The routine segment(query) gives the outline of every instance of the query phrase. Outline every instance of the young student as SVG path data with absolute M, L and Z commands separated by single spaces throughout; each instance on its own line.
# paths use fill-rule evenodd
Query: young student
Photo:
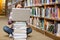
M 8 26 L 4 26 L 3 29 L 5 32 L 9 34 L 9 37 L 12 37 L 14 35 L 12 34 L 14 30 L 12 28 L 14 27 L 9 28 Z M 20 3 L 16 3 L 15 5 L 15 8 L 23 8 L 23 4 L 19 2 Z M 28 26 L 27 29 L 27 35 L 31 33 L 32 31 L 31 27 L 28 25 L 28 22 L 27 25 Z M 8 22 L 9 25 L 13 23 L 13 20 L 12 22 L 11 17 Z

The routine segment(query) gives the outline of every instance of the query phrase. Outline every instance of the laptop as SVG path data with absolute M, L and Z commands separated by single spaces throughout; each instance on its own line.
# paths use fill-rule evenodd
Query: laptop
M 30 17 L 32 14 L 31 9 L 25 8 L 12 8 L 12 15 L 11 16 L 13 21 L 28 21 Z

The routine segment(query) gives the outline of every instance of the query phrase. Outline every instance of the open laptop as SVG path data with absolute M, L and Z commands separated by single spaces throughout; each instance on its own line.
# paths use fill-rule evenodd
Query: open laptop
M 24 8 L 12 8 L 12 15 L 11 16 L 13 21 L 25 21 L 29 20 L 29 19 L 32 14 L 31 13 L 31 9 L 26 8 L 28 9 Z

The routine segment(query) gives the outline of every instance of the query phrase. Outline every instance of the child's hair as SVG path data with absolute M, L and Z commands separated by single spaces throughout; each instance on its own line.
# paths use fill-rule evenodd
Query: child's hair
M 15 9 L 19 3 L 22 7 L 23 9 L 24 5 L 23 2 L 20 1 L 15 4 Z

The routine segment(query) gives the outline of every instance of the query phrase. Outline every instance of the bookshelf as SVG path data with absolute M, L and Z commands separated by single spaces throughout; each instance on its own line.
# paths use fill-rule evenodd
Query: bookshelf
M 6 0 L 6 14 L 8 17 L 11 11 L 13 7 L 14 8 L 15 8 L 15 4 L 21 1 L 22 2 L 24 1 L 22 0 Z
M 26 8 L 31 8 L 32 12 L 32 16 L 30 16 L 30 27 L 31 25 L 33 29 L 45 35 L 54 39 L 55 40 L 60 40 L 60 26 L 59 28 L 60 24 L 60 5 L 59 7 L 60 3 L 60 0 L 24 0 L 25 9 Z

